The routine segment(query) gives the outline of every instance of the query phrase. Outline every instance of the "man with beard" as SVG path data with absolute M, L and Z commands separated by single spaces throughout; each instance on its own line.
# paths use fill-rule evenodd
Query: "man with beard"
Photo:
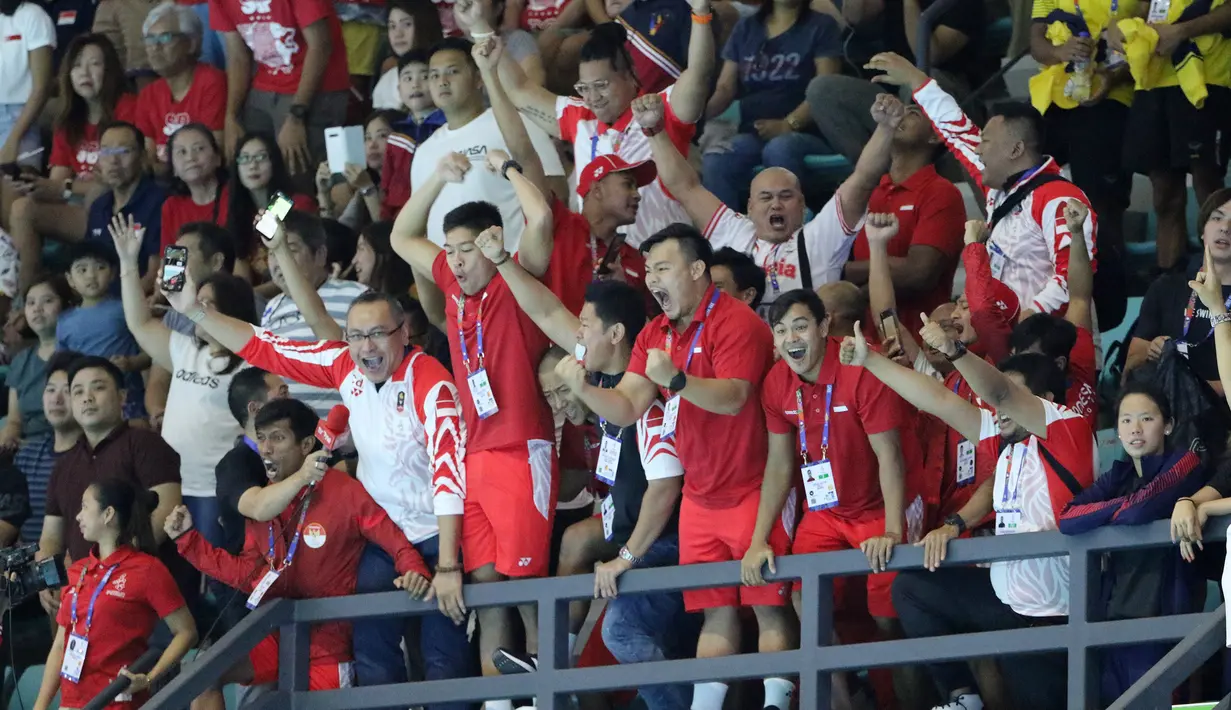
M 980 484 L 964 507 L 945 521 L 946 535 L 931 535 L 922 542 L 927 570 L 900 573 L 893 586 L 893 603 L 907 636 L 913 638 L 1063 623 L 1068 613 L 1068 558 L 1062 557 L 995 562 L 989 571 L 979 567 L 955 567 L 933 574 L 944 558 L 948 541 L 996 510 L 996 535 L 1055 530 L 1062 510 L 1075 494 L 1091 484 L 1098 459 L 1089 422 L 1062 406 L 1066 388 L 1064 377 L 1053 359 L 1039 353 L 1014 354 L 997 368 L 970 353 L 935 323 L 926 320 L 920 337 L 950 360 L 975 394 L 995 409 L 995 413 L 970 403 L 930 377 L 901 366 L 870 350 L 859 329 L 842 343 L 842 364 L 863 367 L 917 408 L 941 419 L 968 441 L 977 442 L 977 456 L 996 460 L 995 475 Z M 1014 660 L 1014 672 L 1006 677 L 1012 697 L 1024 707 L 1063 707 L 1066 671 L 1062 653 L 1020 657 Z M 930 670 L 946 701 L 941 710 L 983 710 L 978 688 L 964 661 L 932 664 Z
M 693 223 L 716 249 L 728 247 L 750 254 L 767 275 L 767 284 L 759 312 L 764 316 L 773 300 L 786 291 L 801 288 L 812 290 L 840 278 L 870 198 L 890 165 L 890 147 L 906 112 L 900 100 L 883 93 L 870 110 L 879 127 L 861 155 L 854 171 L 810 222 L 803 224 L 806 207 L 799 177 L 787 170 L 775 167 L 760 172 L 752 182 L 747 216 L 735 213 L 701 185 L 699 176 L 663 131 L 665 105 L 655 94 L 638 97 L 631 108 L 641 128 L 651 136 L 649 141 L 660 178 L 668 190 L 683 205 Z

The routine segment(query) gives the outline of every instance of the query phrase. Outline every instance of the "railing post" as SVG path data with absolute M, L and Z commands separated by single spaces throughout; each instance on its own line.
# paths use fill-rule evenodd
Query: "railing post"
M 833 611 L 832 578 L 811 574 L 801 577 L 801 631 L 799 647 L 805 660 L 799 675 L 799 709 L 804 710 L 820 710 L 831 706 L 831 677 L 829 673 L 820 673 L 817 669 L 820 651 L 831 644 L 833 624 Z
M 295 693 L 309 691 L 310 641 L 311 625 L 292 620 L 291 622 L 280 627 L 279 642 L 279 667 L 278 690 L 291 693 L 291 708 L 295 705 Z
M 540 710 L 556 710 L 557 689 L 560 681 L 560 670 L 568 667 L 569 656 L 566 633 L 560 632 L 558 626 L 565 625 L 567 630 L 568 610 L 568 601 L 549 596 L 541 596 L 537 604 L 538 620 L 538 691 L 536 707 Z M 551 595 L 551 590 L 547 589 L 547 594 Z
M 1100 686 L 1097 673 L 1098 665 L 1094 661 L 1095 650 L 1089 647 L 1088 623 L 1092 620 L 1090 616 L 1090 590 L 1099 586 L 1100 566 L 1096 561 L 1101 558 L 1101 553 L 1093 553 L 1081 543 L 1079 539 L 1073 538 L 1072 552 L 1069 556 L 1070 566 L 1070 591 L 1069 596 L 1067 681 L 1068 685 L 1067 706 L 1071 710 L 1088 710 L 1095 707 Z

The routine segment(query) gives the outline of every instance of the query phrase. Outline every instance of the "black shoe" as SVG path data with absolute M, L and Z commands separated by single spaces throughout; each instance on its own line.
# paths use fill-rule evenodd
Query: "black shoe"
M 497 648 L 492 655 L 492 661 L 497 670 L 503 675 L 530 673 L 537 671 L 537 657 L 530 655 L 522 655 L 505 648 Z

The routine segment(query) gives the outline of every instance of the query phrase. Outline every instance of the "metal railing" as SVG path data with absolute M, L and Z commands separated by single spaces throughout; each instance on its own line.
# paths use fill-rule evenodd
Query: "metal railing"
M 800 650 L 772 653 L 574 669 L 559 668 L 566 651 L 567 602 L 593 596 L 593 575 L 513 581 L 466 586 L 465 597 L 469 609 L 537 603 L 539 618 L 539 670 L 532 674 L 408 683 L 308 693 L 309 626 L 316 623 L 414 615 L 434 610 L 434 606 L 411 600 L 402 592 L 308 600 L 277 600 L 260 607 L 186 668 L 145 706 L 146 710 L 181 710 L 273 630 L 280 630 L 279 688 L 256 707 L 301 710 L 356 710 L 511 697 L 536 697 L 538 709 L 555 710 L 561 695 L 661 684 L 761 678 L 771 676 L 798 676 L 800 708 L 828 708 L 830 672 L 939 661 L 1050 651 L 1068 651 L 1068 708 L 1093 708 L 1099 688 L 1095 648 L 1184 639 L 1193 631 L 1220 626 L 1223 612 L 1100 622 L 1090 610 L 1103 552 L 1170 545 L 1167 521 L 1139 527 L 1109 527 L 1072 538 L 1053 532 L 959 540 L 950 544 L 945 566 L 1062 555 L 1070 555 L 1070 615 L 1067 625 L 837 646 L 830 646 L 833 625 L 832 578 L 867 573 L 866 558 L 857 550 L 782 557 L 775 578 L 803 581 Z M 621 595 L 736 585 L 740 577 L 738 562 L 629 571 L 619 579 Z M 911 545 L 895 548 L 890 570 L 921 569 L 922 550 Z M 1159 674 L 1154 693 L 1168 692 L 1183 676 Z M 1225 540 L 1227 519 L 1212 520 L 1207 540 Z M 1123 705 L 1134 710 L 1146 704 Z

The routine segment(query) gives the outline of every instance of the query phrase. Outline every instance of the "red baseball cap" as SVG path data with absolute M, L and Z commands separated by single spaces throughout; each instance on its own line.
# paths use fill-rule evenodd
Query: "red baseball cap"
M 656 167 L 652 160 L 647 160 L 630 164 L 617 155 L 607 154 L 595 158 L 581 171 L 577 191 L 579 196 L 586 197 L 596 183 L 607 175 L 620 172 L 631 171 L 639 188 L 647 185 L 654 181 L 657 176 Z

